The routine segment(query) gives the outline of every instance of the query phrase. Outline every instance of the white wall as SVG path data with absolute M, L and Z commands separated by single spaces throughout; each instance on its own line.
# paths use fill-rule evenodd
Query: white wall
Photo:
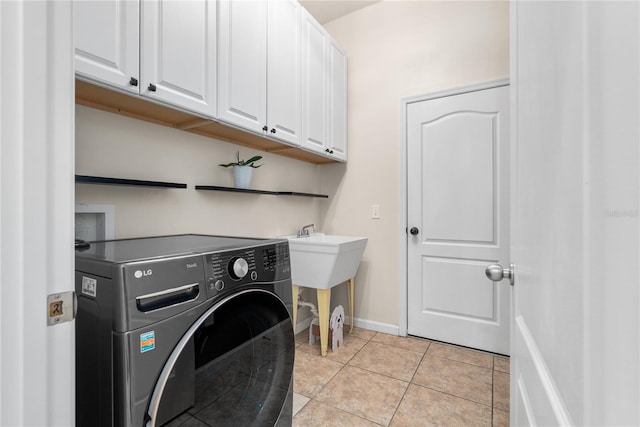
M 369 240 L 356 280 L 355 316 L 363 324 L 386 330 L 399 324 L 399 286 L 407 286 L 399 279 L 399 235 L 404 233 L 405 219 L 400 217 L 400 162 L 401 142 L 400 103 L 402 98 L 509 76 L 509 2 L 480 2 L 383 1 L 326 24 L 326 28 L 345 50 L 348 58 L 348 118 L 349 160 L 348 165 L 336 164 L 321 166 L 321 190 L 331 195 L 328 203 L 322 206 L 323 227 L 326 232 L 367 236 Z M 339 303 L 346 306 L 346 294 L 342 288 L 335 288 L 332 306 Z M 381 219 L 370 219 L 372 204 L 380 204 Z
M 76 174 L 185 183 L 188 189 L 157 189 L 81 184 L 76 184 L 76 203 L 115 204 L 115 238 L 184 233 L 199 233 L 262 237 L 274 237 L 285 234 L 294 234 L 303 224 L 318 223 L 320 206 L 326 199 L 299 197 L 229 193 L 213 191 L 195 191 L 195 185 L 233 186 L 232 168 L 221 168 L 218 164 L 232 162 L 238 149 L 244 159 L 257 155 L 263 155 L 262 167 L 254 169 L 251 188 L 316 193 L 319 189 L 318 166 L 173 129 L 77 105 L 76 110 Z

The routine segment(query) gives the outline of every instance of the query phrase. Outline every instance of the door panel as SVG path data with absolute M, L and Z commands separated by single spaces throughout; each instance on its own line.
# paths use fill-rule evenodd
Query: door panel
M 262 132 L 267 122 L 266 112 L 267 80 L 267 2 L 232 0 L 218 2 L 219 27 L 218 76 L 218 114 L 220 118 L 256 132 Z
M 638 223 L 640 176 L 640 6 L 639 2 L 513 2 L 511 10 L 511 68 L 513 87 L 513 151 L 512 259 L 515 264 L 513 354 L 511 365 L 511 425 L 640 425 L 640 376 L 640 269 L 640 228 Z
M 477 284 L 477 277 L 483 275 L 487 262 L 482 260 L 468 260 L 452 258 L 435 258 L 423 257 L 423 275 L 429 276 L 430 280 L 424 282 L 423 295 L 423 310 L 456 316 L 490 320 L 495 320 L 495 300 L 494 287 L 489 283 Z M 449 283 L 448 287 L 443 287 L 441 283 Z
M 120 0 L 100 1 L 85 1 L 73 1 L 73 15 L 75 58 L 75 70 L 78 75 L 92 80 L 96 80 L 113 85 L 127 91 L 138 93 L 140 87 L 129 84 L 131 78 L 139 79 L 139 6 L 138 2 Z
M 347 160 L 347 59 L 346 55 L 334 40 L 330 39 L 328 45 L 328 105 L 327 103 L 328 110 L 327 114 L 329 127 L 327 136 L 328 138 L 328 146 L 333 156 L 342 160 Z
M 268 12 L 267 97 L 267 119 L 270 130 L 275 129 L 274 137 L 295 145 L 300 145 L 301 133 L 301 91 L 300 54 L 301 50 L 300 39 L 300 6 L 298 2 L 293 0 L 271 0 L 268 4 Z
M 302 14 L 302 77 L 303 81 L 302 104 L 303 123 L 302 146 L 314 149 L 318 151 L 323 151 L 327 144 L 327 78 L 326 57 L 327 35 L 321 25 L 307 12 L 303 9 Z
M 508 112 L 509 88 L 502 83 L 496 87 L 421 100 L 409 104 L 407 110 L 408 160 L 408 226 L 418 228 L 418 234 L 408 238 L 408 333 L 415 335 L 509 355 L 509 316 L 510 288 L 507 283 L 492 283 L 484 274 L 485 265 L 498 262 L 508 263 Z
M 495 243 L 496 202 L 495 197 L 496 178 L 495 161 L 497 137 L 496 114 L 484 114 L 476 112 L 461 112 L 451 114 L 423 124 L 421 133 L 423 176 L 424 225 L 425 240 Z
M 211 116 L 215 116 L 216 108 L 216 77 L 216 7 L 214 1 L 186 1 L 165 0 L 150 2 L 142 2 L 141 53 L 141 93 L 146 96 L 164 101 L 189 110 Z M 149 84 L 155 85 L 155 90 L 150 89 Z

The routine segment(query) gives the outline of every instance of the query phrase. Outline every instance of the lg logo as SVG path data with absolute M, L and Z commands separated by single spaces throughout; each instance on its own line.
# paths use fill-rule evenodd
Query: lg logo
M 134 272 L 134 277 L 138 279 L 143 278 L 141 277 L 151 276 L 152 274 L 152 270 L 150 269 L 146 269 L 148 270 L 138 270 Z

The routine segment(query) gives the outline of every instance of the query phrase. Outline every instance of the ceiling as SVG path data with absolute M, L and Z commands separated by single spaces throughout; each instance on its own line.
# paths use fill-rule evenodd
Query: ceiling
M 338 18 L 381 1 L 382 0 L 299 0 L 302 5 L 320 24 L 324 24 Z

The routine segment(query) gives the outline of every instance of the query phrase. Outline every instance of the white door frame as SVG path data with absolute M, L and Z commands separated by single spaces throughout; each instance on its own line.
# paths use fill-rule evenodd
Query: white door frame
M 403 98 L 401 101 L 401 137 L 400 174 L 400 187 L 399 191 L 400 197 L 400 203 L 399 210 L 401 220 L 398 227 L 399 245 L 399 281 L 400 285 L 399 294 L 399 336 L 407 336 L 408 322 L 408 306 L 407 302 L 408 294 L 408 272 L 407 266 L 408 248 L 407 231 L 408 223 L 407 218 L 408 214 L 407 201 L 408 203 L 407 186 L 408 181 L 407 172 L 407 153 L 408 149 L 407 130 L 407 111 L 409 104 L 439 98 L 456 95 L 509 85 L 509 78 L 503 78 L 476 84 L 469 85 L 412 97 Z
M 47 295 L 74 289 L 74 259 L 73 240 L 74 222 L 74 83 L 72 5 L 70 1 L 0 2 L 0 284 L 0 425 L 40 426 L 59 425 L 70 426 L 75 424 L 75 322 L 47 326 Z

